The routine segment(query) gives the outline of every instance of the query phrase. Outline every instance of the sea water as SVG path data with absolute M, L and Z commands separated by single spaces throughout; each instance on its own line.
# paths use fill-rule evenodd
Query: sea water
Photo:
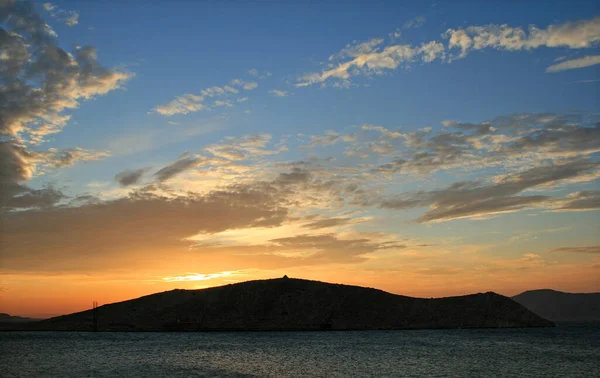
M 512 377 L 536 376 L 541 377 L 600 377 L 600 327 L 590 325 L 532 329 L 428 330 L 396 331 L 302 332 L 128 333 L 30 332 L 0 332 L 0 377 L 9 377 L 295 377 L 375 377 L 432 376 L 463 377 L 467 376 Z

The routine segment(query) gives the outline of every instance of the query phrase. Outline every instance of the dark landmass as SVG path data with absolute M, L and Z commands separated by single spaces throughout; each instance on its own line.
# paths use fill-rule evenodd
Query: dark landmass
M 12 316 L 8 314 L 4 313 L 0 313 L 0 330 L 12 329 L 18 327 L 24 323 L 33 322 L 39 321 L 40 319 L 31 318 L 16 316 Z
M 41 319 L 30 318 L 26 317 L 14 316 L 4 313 L 0 313 L 0 322 L 26 322 L 37 321 Z
M 97 310 L 99 331 L 265 331 L 288 330 L 381 330 L 433 328 L 549 327 L 555 324 L 533 313 L 511 299 L 491 292 L 464 296 L 433 299 L 422 299 L 396 295 L 375 289 L 288 278 L 253 281 L 199 290 L 173 290 L 122 302 L 100 306 Z M 28 330 L 62 330 L 93 331 L 93 309 L 82 312 L 52 318 L 26 325 Z
M 547 289 L 535 290 L 527 291 L 511 298 L 535 313 L 554 322 L 574 322 L 581 323 L 594 322 L 592 323 L 600 322 L 600 293 L 569 293 Z

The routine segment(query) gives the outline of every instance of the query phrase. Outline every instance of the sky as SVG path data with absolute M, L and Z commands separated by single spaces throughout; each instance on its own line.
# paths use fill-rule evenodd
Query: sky
M 539 287 L 572 292 L 600 292 L 600 6 L 594 1 L 512 2 L 439 1 L 255 2 L 128 1 L 124 2 L 78 1 L 39 2 L 0 0 L 0 312 L 26 316 L 45 317 L 89 309 L 93 301 L 104 304 L 177 288 L 192 289 L 283 276 L 373 287 L 401 295 L 437 297 L 492 291 L 508 296 Z

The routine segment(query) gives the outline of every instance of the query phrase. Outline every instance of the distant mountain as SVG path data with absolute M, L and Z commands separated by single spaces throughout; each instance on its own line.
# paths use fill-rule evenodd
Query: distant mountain
M 555 325 L 531 312 L 509 298 L 491 292 L 464 296 L 435 299 L 422 299 L 396 295 L 375 289 L 288 278 L 253 281 L 199 290 L 176 290 L 154 294 L 131 300 L 102 306 L 97 309 L 97 330 L 149 331 L 153 330 L 176 331 L 248 330 L 362 330 L 385 329 L 510 327 L 543 327 Z M 93 330 L 93 310 L 81 312 L 40 321 L 26 328 L 41 330 Z
M 39 321 L 41 319 L 37 319 L 17 316 L 12 316 L 8 314 L 4 313 L 0 313 L 0 330 L 9 330 L 17 328 L 21 328 L 25 327 L 30 323 Z
M 40 320 L 38 319 L 31 318 L 16 316 L 12 316 L 8 314 L 4 313 L 0 313 L 0 323 L 24 322 L 28 322 L 35 321 Z
M 536 290 L 527 291 L 513 297 L 512 299 L 539 315 L 554 322 L 600 322 L 600 293 L 569 293 L 546 289 Z

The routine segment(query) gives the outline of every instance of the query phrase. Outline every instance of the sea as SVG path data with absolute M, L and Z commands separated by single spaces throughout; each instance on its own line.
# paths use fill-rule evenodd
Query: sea
M 157 333 L 63 332 L 0 332 L 0 377 L 7 377 L 587 377 L 600 377 L 600 325 L 560 325 L 555 328 L 519 329 L 466 329 L 444 330 L 370 331 Z

